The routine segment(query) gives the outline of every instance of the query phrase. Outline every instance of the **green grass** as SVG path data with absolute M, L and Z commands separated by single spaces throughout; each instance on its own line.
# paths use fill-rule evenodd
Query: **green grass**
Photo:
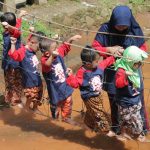
M 34 26 L 36 32 L 37 31 L 41 31 L 45 33 L 47 37 L 50 37 L 55 34 L 54 31 L 52 31 L 51 27 L 48 25 L 47 25 L 44 23 L 38 20 L 37 20 L 33 22 L 31 22 L 23 21 L 22 25 L 22 29 L 26 31 L 29 31 L 29 27 L 32 26 Z M 28 38 L 29 33 L 28 32 L 24 32 L 23 30 L 22 38 L 25 39 L 26 39 L 27 36 Z
M 25 42 L 26 42 L 26 40 L 29 34 L 30 34 L 29 32 L 25 32 L 25 31 L 29 31 L 29 27 L 31 26 L 30 24 L 32 23 L 35 28 L 35 31 L 41 31 L 45 33 L 47 37 L 51 37 L 56 33 L 54 32 L 53 32 L 50 26 L 45 24 L 42 22 L 38 20 L 37 20 L 34 22 L 29 22 L 25 20 L 23 20 L 22 24 L 22 28 L 20 29 L 24 30 L 22 32 L 22 36 L 21 34 L 22 38 L 22 41 Z M 2 48 L 3 38 L 2 36 L 3 28 L 4 27 L 0 26 L 0 60 L 1 58 Z
M 129 0 L 129 3 L 136 4 L 141 4 L 145 2 L 145 0 Z

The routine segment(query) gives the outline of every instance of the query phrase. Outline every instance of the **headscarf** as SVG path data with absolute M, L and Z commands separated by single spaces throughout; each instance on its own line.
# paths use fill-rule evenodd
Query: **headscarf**
M 134 35 L 139 36 L 143 36 L 143 33 L 139 25 L 136 21 L 129 7 L 127 6 L 118 6 L 113 9 L 111 17 L 109 21 L 109 22 L 102 24 L 102 25 L 99 30 L 99 32 L 107 32 L 112 33 Z M 143 45 L 145 41 L 144 38 L 138 38 L 130 37 L 120 36 L 106 35 L 97 33 L 95 40 L 99 42 L 104 46 L 106 47 L 109 46 L 114 46 L 118 45 L 123 47 L 124 49 L 132 45 L 139 47 Z M 123 25 L 128 26 L 128 29 L 121 32 L 117 30 L 113 27 L 117 25 Z
M 132 73 L 133 73 L 133 75 L 129 75 L 128 77 L 131 82 L 132 82 L 134 87 L 139 88 L 140 86 L 140 75 L 138 69 L 134 69 L 133 66 L 135 63 L 140 62 L 147 58 L 148 56 L 148 54 L 142 50 L 135 46 L 131 46 L 127 48 L 126 48 L 123 53 L 123 57 L 117 60 L 115 64 L 115 70 L 119 69 L 117 68 L 122 68 L 126 71 L 128 71 Z

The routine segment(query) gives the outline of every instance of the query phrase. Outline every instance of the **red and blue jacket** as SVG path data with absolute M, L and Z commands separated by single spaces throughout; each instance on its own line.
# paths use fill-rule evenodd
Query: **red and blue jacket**
M 59 54 L 53 61 L 50 67 L 46 66 L 45 63 L 47 61 L 48 57 L 42 56 L 41 60 L 42 66 L 42 72 L 46 82 L 49 96 L 50 100 L 50 103 L 57 105 L 58 103 L 59 102 L 64 100 L 70 96 L 73 92 L 73 88 L 70 87 L 66 82 L 67 75 L 66 72 L 66 67 L 63 58 L 70 50 L 70 45 L 63 43 L 58 49 Z
M 9 56 L 14 60 L 20 62 L 20 66 L 23 78 L 23 84 L 24 88 L 29 88 L 41 86 L 42 83 L 39 71 L 39 62 L 35 53 L 36 52 L 34 52 L 30 49 L 28 49 L 23 46 L 20 46 L 22 47 L 17 50 L 15 50 L 12 54 L 10 50 L 9 52 Z
M 104 76 L 105 81 L 104 86 L 104 90 L 111 94 L 116 94 L 115 81 L 115 75 L 116 71 L 114 69 L 111 69 L 112 68 L 113 68 L 113 66 L 111 66 L 111 68 L 109 68 L 109 67 L 106 69 L 104 74 L 105 78 Z M 111 40 L 106 38 L 107 39 L 103 40 L 103 36 L 104 36 L 106 35 L 97 34 L 94 41 L 93 40 L 92 46 L 101 53 L 99 54 L 104 57 L 104 59 L 110 56 L 106 54 L 107 50 L 106 49 L 107 46 L 115 46 L 115 45 L 111 45 Z M 141 49 L 145 51 L 147 50 L 147 46 L 145 42 L 140 46 L 140 50 Z M 105 42 L 107 43 L 107 42 L 109 43 L 110 41 L 110 45 L 106 45 Z M 99 39 L 102 39 L 103 43 L 99 41 L 101 40 Z M 135 45 L 131 43 L 129 43 L 132 45 Z M 110 37 L 112 38 L 111 35 Z M 117 45 L 119 44 L 115 44 Z M 126 48 L 125 46 L 124 48 Z M 111 77 L 110 75 L 111 73 Z
M 128 78 L 126 74 L 124 69 L 120 68 L 117 71 L 116 75 L 115 76 L 116 95 L 116 99 L 118 104 L 123 107 L 129 107 L 135 105 L 136 105 L 141 101 L 140 96 L 141 89 L 139 88 L 137 89 L 133 88 L 133 85 Z M 142 82 L 141 83 L 142 85 Z
M 74 88 L 78 88 L 79 86 L 80 90 L 81 96 L 83 100 L 87 100 L 92 97 L 98 96 L 101 93 L 103 84 L 102 86 L 103 79 L 104 69 L 111 65 L 115 62 L 115 60 L 113 56 L 111 56 L 104 60 L 99 63 L 98 67 L 92 70 L 88 70 L 83 67 L 85 66 L 81 66 L 77 72 L 77 74 L 75 75 L 70 75 L 67 79 L 67 84 Z
M 17 50 L 20 47 L 21 43 L 21 32 L 19 30 L 15 29 L 10 32 L 6 31 L 3 34 L 3 42 L 4 40 L 3 47 L 2 62 L 2 69 L 5 70 L 9 69 L 10 68 L 19 68 L 19 62 L 14 61 L 14 60 L 9 57 L 8 52 L 10 50 L 11 46 L 11 42 L 10 38 L 11 36 L 17 38 L 16 47 Z M 17 19 L 17 23 L 15 27 L 19 29 L 21 27 L 22 19 L 18 18 L 20 19 Z

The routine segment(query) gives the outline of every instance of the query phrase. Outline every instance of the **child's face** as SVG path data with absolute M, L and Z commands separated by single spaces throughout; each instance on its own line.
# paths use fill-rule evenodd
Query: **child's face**
M 58 43 L 55 42 L 51 43 L 50 48 L 49 52 L 50 50 L 50 54 L 51 53 L 57 49 L 57 44 Z
M 51 46 L 50 44 L 49 50 L 44 52 L 44 56 L 49 57 L 51 56 L 52 52 L 56 50 L 57 48 L 57 44 L 58 43 L 55 42 L 51 43 Z
M 39 43 L 37 38 L 35 37 L 31 37 L 28 43 L 29 49 L 31 49 L 35 52 L 37 52 L 39 49 Z
M 97 53 L 96 58 L 92 63 L 92 67 L 93 69 L 97 67 L 99 62 L 100 57 Z
M 95 69 L 98 65 L 100 57 L 97 53 L 96 58 L 96 59 L 91 62 L 93 63 L 87 63 L 86 66 L 88 69 Z
M 142 64 L 142 62 L 136 62 L 138 63 L 134 63 L 133 68 L 135 70 L 139 68 Z

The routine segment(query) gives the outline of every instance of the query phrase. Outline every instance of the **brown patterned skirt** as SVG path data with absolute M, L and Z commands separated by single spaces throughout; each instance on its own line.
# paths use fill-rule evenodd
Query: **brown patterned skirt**
M 101 95 L 97 97 L 93 97 L 85 101 L 84 102 L 84 103 L 86 107 L 86 111 L 85 115 L 84 122 L 88 127 L 97 132 L 108 132 L 110 128 L 109 121 L 109 117 L 105 111 L 103 106 L 103 102 L 102 97 Z
M 21 98 L 23 86 L 22 88 L 22 77 L 21 73 L 19 69 L 8 69 L 8 70 L 4 72 L 5 86 L 5 100 L 7 103 L 11 103 L 12 105 L 16 105 L 17 103 L 21 103 Z
M 43 86 L 42 85 L 38 87 L 26 88 L 24 89 L 24 93 L 26 97 L 27 101 L 26 99 L 27 102 L 25 103 L 29 103 L 33 102 L 33 105 L 39 105 L 40 106 L 41 105 L 41 101 L 43 92 Z

